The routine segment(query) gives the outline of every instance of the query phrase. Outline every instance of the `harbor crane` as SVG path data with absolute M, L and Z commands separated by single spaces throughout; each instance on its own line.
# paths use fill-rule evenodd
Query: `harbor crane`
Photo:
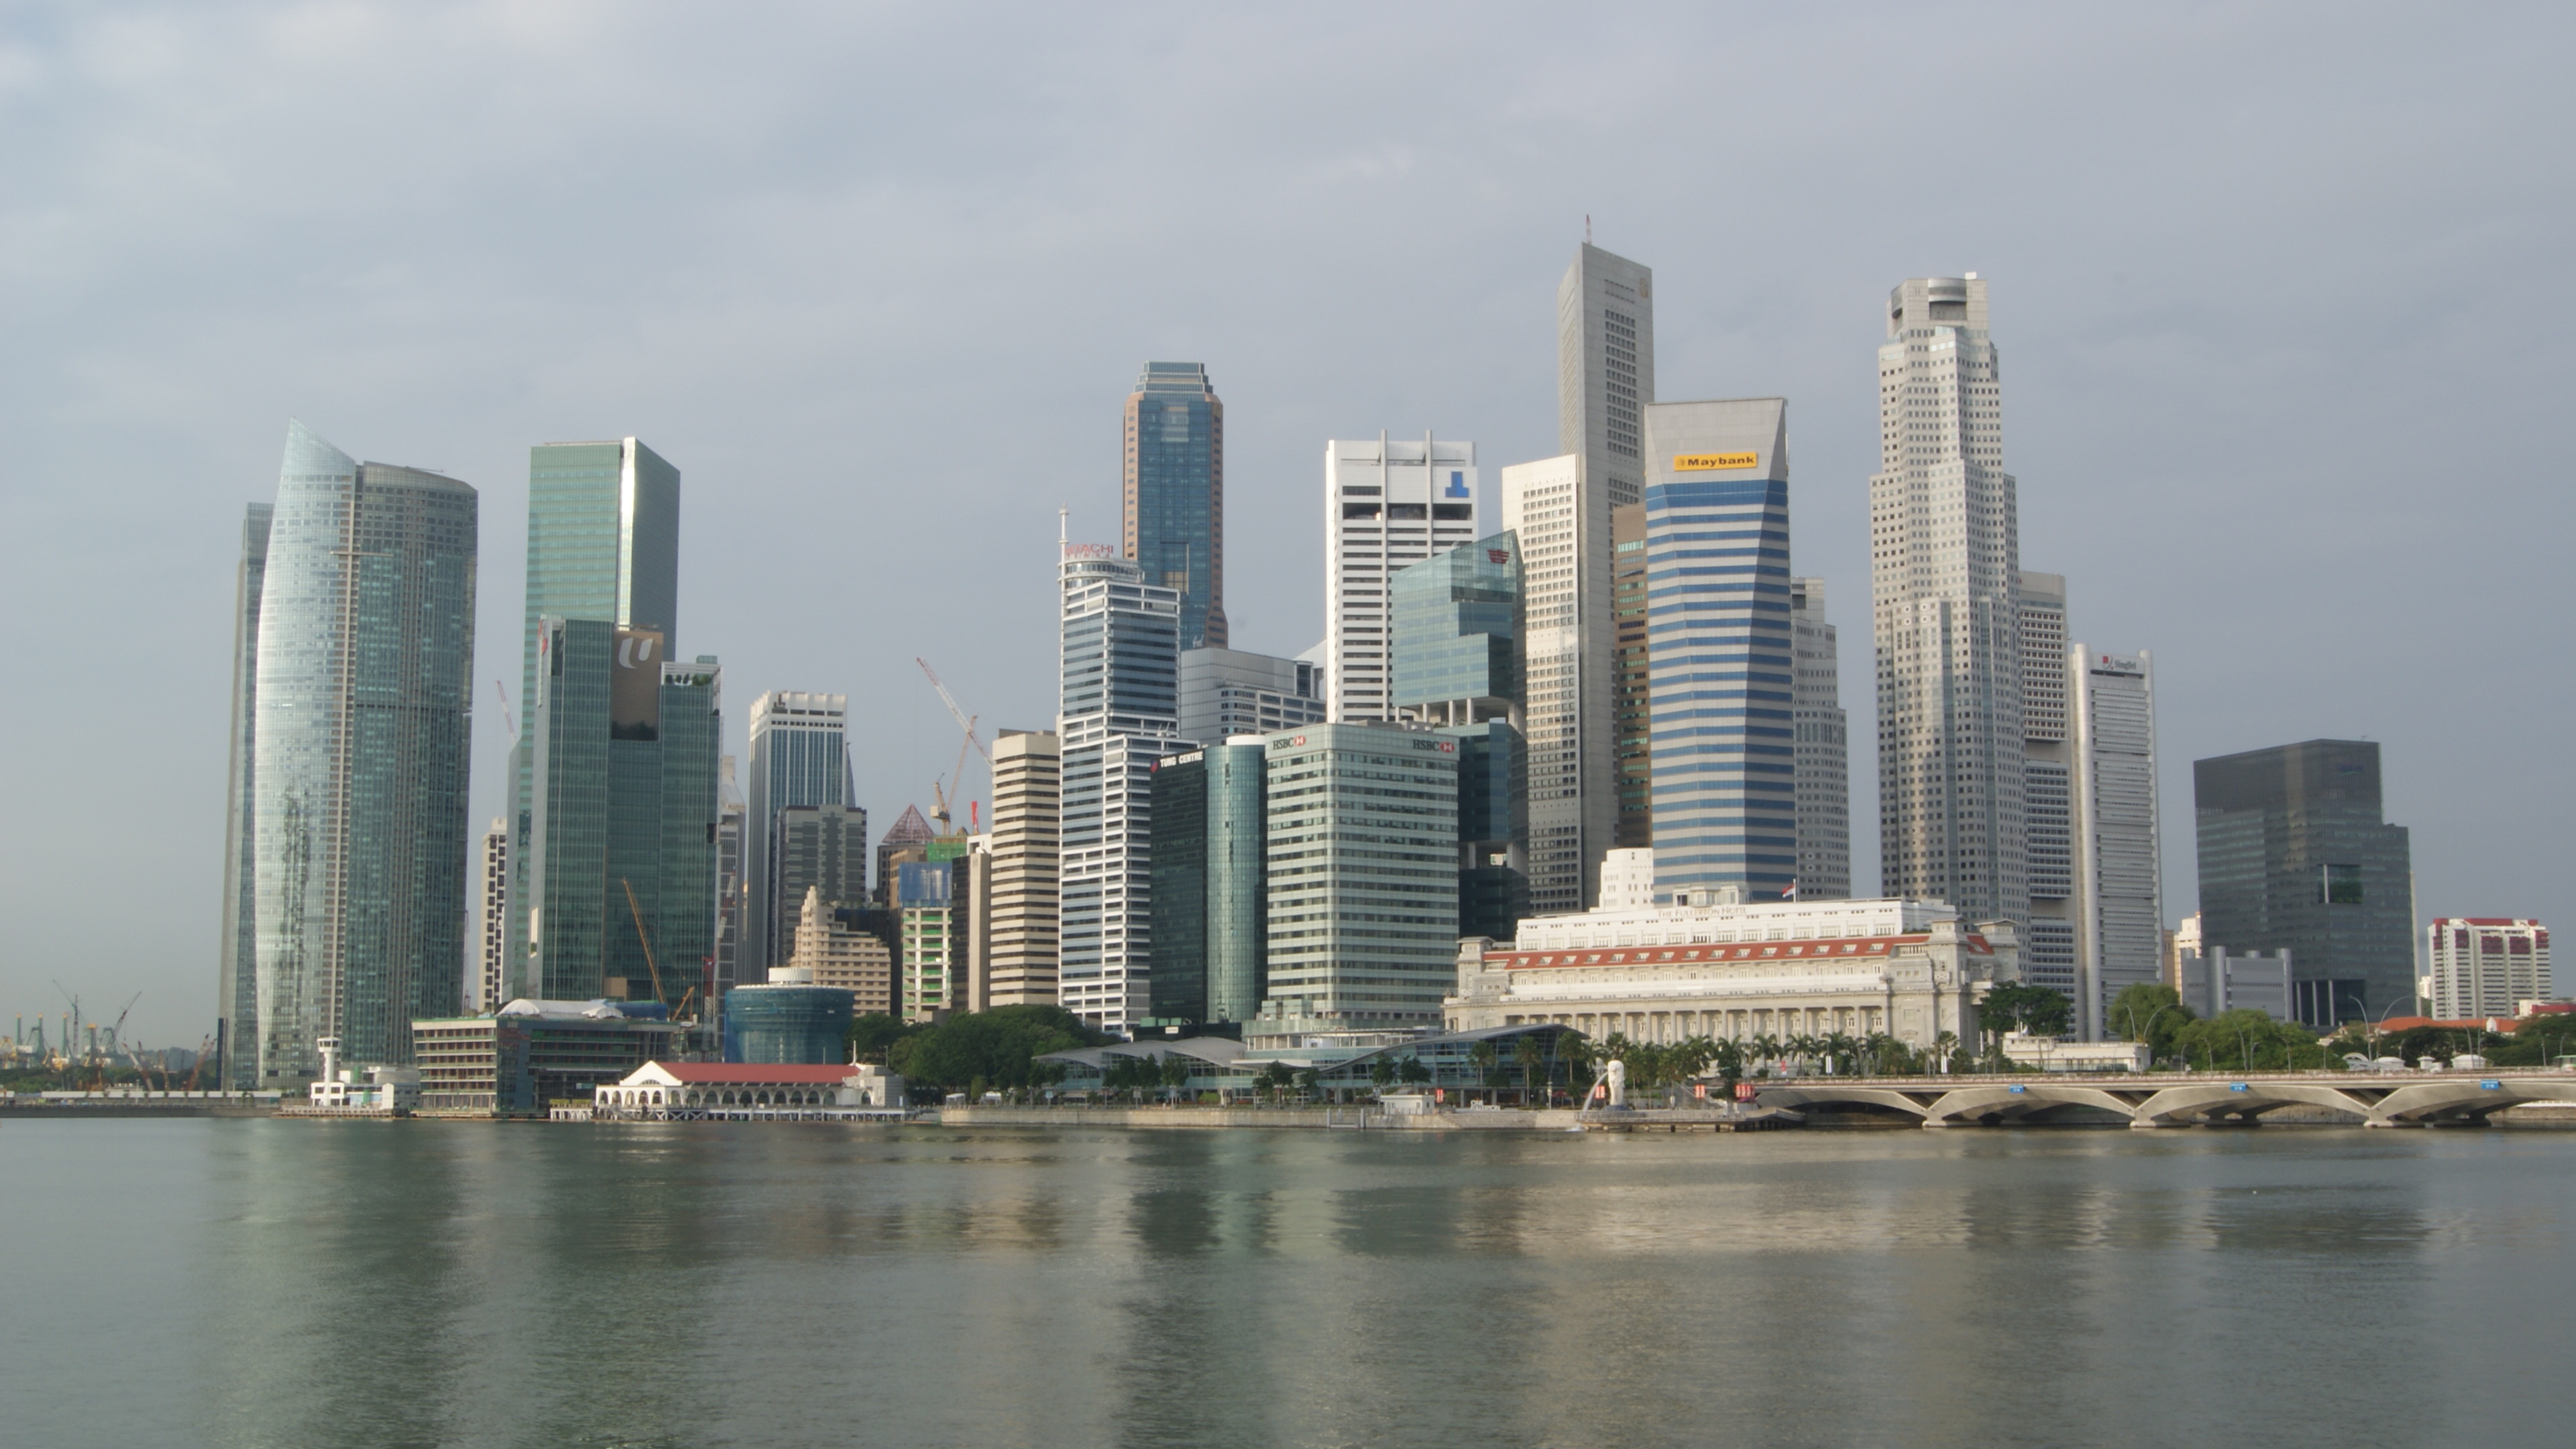
M 916 657 L 916 661 L 964 734 L 956 764 L 948 776 L 946 789 L 934 780 L 935 809 L 932 817 L 941 827 L 940 834 L 953 834 L 952 797 L 962 796 L 962 777 L 967 749 L 970 745 L 984 760 L 989 771 L 992 762 L 989 751 L 976 733 L 979 716 L 970 716 L 962 708 L 926 659 Z

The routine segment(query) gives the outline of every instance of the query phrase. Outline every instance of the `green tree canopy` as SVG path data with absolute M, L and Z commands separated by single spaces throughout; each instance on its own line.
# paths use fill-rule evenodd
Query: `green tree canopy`
M 2181 1003 L 2179 994 L 2173 987 L 2159 983 L 2138 983 L 2127 986 L 2113 999 L 2102 1025 L 2118 1040 L 2147 1043 L 2156 1058 L 2174 1055 L 2175 1033 L 2197 1017 Z
M 892 1046 L 922 1029 L 885 1013 L 870 1013 L 856 1017 L 847 1031 L 846 1040 L 855 1051 L 859 1060 L 882 1065 L 886 1063 Z
M 2071 1027 L 2072 1003 L 2065 995 L 2049 988 L 2021 983 L 2010 983 L 1994 987 L 1979 1006 L 1979 1023 L 1986 1032 L 1999 1036 L 2017 1029 L 2034 1036 L 2053 1037 L 2065 1034 Z
M 2278 1021 L 2258 1009 L 2239 1009 L 2185 1024 L 2174 1033 L 2173 1051 L 2194 1066 L 2220 1071 L 2251 1070 L 2313 1070 L 2327 1064 L 2329 1052 L 2320 1046 L 2315 1030 L 2297 1023 Z
M 1033 1059 L 1040 1055 L 1102 1044 L 1111 1040 L 1058 1006 L 1018 1005 L 977 1013 L 960 1013 L 935 1026 L 914 1029 L 888 1048 L 888 1066 L 913 1081 L 944 1087 L 961 1087 L 979 1076 L 1000 1087 L 1026 1087 L 1034 1083 Z M 1156 1081 L 1160 1072 L 1149 1070 Z

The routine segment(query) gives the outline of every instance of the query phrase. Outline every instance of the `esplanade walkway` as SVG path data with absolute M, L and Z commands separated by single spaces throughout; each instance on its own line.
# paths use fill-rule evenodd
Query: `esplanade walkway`
M 2576 1072 L 2525 1069 L 2454 1072 L 2171 1073 L 2082 1075 L 2058 1073 L 1999 1076 L 1872 1077 L 1806 1077 L 1752 1080 L 1759 1105 L 1808 1113 L 1835 1112 L 1909 1116 L 1926 1128 L 2011 1125 L 2114 1114 L 2134 1128 L 2257 1125 L 2264 1113 L 2291 1107 L 2325 1108 L 2371 1127 L 2485 1126 L 2492 1113 L 2537 1102 L 2576 1102 Z

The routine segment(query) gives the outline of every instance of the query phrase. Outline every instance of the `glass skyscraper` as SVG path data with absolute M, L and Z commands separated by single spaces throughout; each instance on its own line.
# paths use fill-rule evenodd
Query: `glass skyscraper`
M 1645 499 L 1652 820 L 1657 890 L 1670 894 L 1737 885 L 1749 901 L 1778 900 L 1795 880 L 1798 860 L 1794 676 L 1784 400 L 1772 399 L 1648 404 Z
M 2383 820 L 2379 745 L 2373 742 L 2321 739 L 2194 762 L 2194 792 L 2203 950 L 2292 953 L 2293 1007 L 2301 1021 L 2321 1029 L 2346 1020 L 2377 1018 L 2416 994 L 2413 884 L 2408 830 Z
M 1529 908 L 1527 751 L 1522 732 L 1521 639 L 1524 627 L 1522 557 L 1517 534 L 1507 530 L 1410 565 L 1388 580 L 1392 703 L 1400 719 L 1436 724 L 1456 745 L 1460 911 L 1458 934 L 1508 940 Z
M 255 502 L 247 506 L 237 578 L 231 712 L 228 736 L 228 781 L 219 976 L 216 1080 L 225 1087 L 249 1085 L 247 1072 L 237 1080 L 231 1069 L 239 1027 L 257 1021 L 255 962 L 257 958 L 255 822 L 256 675 L 259 619 L 273 507 Z
M 1174 590 L 1181 598 L 1179 636 L 1182 650 L 1229 645 L 1223 598 L 1223 408 L 1201 363 L 1148 361 L 1125 407 L 1122 556 L 1139 565 L 1146 583 Z
M 1266 989 L 1267 891 L 1265 745 L 1255 740 L 1214 745 L 1158 760 L 1153 773 L 1152 929 L 1152 1017 L 1164 1024 L 1242 1023 L 1256 1014 Z
M 1109 546 L 1064 544 L 1060 566 L 1061 607 L 1059 733 L 1062 751 L 1059 1004 L 1105 1030 L 1123 1032 L 1150 1012 L 1152 765 L 1176 747 L 1179 593 L 1146 582 L 1136 564 L 1117 558 Z
M 245 768 L 252 891 L 251 990 L 233 995 L 227 1070 L 236 1085 L 293 1090 L 318 1073 L 317 1039 L 337 1037 L 344 1062 L 407 1062 L 412 1019 L 453 1014 L 461 998 L 468 891 L 467 791 L 478 504 L 472 487 L 432 472 L 358 461 L 291 422 L 257 590 L 255 665 L 235 683 L 252 726 Z
M 767 967 L 785 964 L 803 889 L 781 885 L 773 861 L 779 812 L 796 806 L 850 806 L 853 789 L 846 745 L 847 695 L 773 690 L 760 696 L 752 705 L 749 728 L 751 770 L 748 791 L 746 877 L 753 887 L 746 911 L 747 938 L 756 945 L 742 964 L 749 980 L 764 980 Z M 865 893 L 865 815 L 859 814 L 859 893 L 845 897 L 827 891 L 826 899 L 849 905 L 862 904 Z

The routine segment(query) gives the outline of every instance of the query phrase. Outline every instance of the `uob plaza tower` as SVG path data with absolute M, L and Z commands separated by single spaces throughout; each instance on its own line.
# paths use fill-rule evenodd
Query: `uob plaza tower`
M 1999 360 L 1988 329 L 1987 283 L 1972 275 L 1908 280 L 1891 291 L 1878 371 L 1882 411 L 1882 466 L 1871 482 L 1873 625 L 1877 662 L 1883 895 L 1951 901 L 1968 920 L 2028 920 L 2029 888 L 2024 815 L 2024 722 L 2019 650 L 2016 484 L 2001 458 Z

